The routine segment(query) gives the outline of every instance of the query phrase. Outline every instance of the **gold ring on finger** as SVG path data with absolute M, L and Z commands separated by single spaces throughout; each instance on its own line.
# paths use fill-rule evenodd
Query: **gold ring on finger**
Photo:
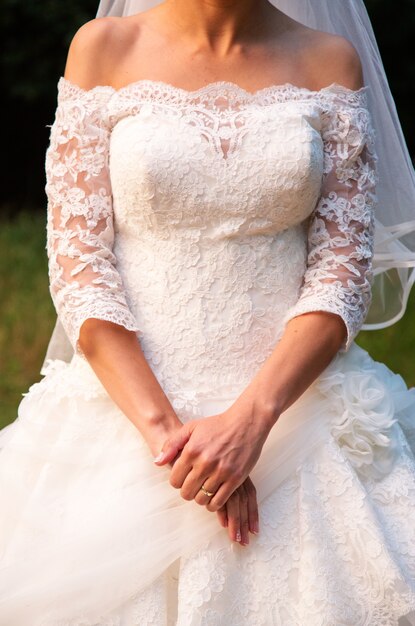
M 211 492 L 207 490 L 206 489 L 203 484 L 200 488 L 200 489 L 206 496 L 211 497 L 216 494 L 214 493 L 216 492 Z

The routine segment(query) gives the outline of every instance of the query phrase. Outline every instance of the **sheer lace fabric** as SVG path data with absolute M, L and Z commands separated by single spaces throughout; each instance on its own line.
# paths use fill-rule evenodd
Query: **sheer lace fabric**
M 61 78 L 59 86 L 59 101 L 46 162 L 48 208 L 48 244 L 51 292 L 58 314 L 74 348 L 79 352 L 77 341 L 82 323 L 90 316 L 112 321 L 142 335 L 129 291 L 125 289 L 114 254 L 114 209 L 121 231 L 127 218 L 136 223 L 141 238 L 155 245 L 160 256 L 171 254 L 170 262 L 177 267 L 176 281 L 184 268 L 176 259 L 191 266 L 195 247 L 204 248 L 212 263 L 221 263 L 222 250 L 215 255 L 207 248 L 218 242 L 230 249 L 238 238 L 258 256 L 258 249 L 297 234 L 308 225 L 308 257 L 300 292 L 296 283 L 284 296 L 285 320 L 308 311 L 322 310 L 342 316 L 347 329 L 346 350 L 361 327 L 370 301 L 371 261 L 373 250 L 373 219 L 375 174 L 372 131 L 365 103 L 365 89 L 355 92 L 334 85 L 317 93 L 288 85 L 268 87 L 251 94 L 230 83 L 217 83 L 191 93 L 154 81 L 140 81 L 117 91 L 107 86 L 85 91 Z M 123 127 L 132 131 L 131 148 L 137 159 L 116 160 L 114 207 L 108 163 L 112 131 L 122 134 Z M 257 271 L 236 287 L 240 293 L 233 315 L 239 324 L 249 301 L 249 280 L 261 278 Z M 166 303 L 172 314 L 172 295 L 167 289 Z M 211 158 L 214 153 L 210 171 L 206 171 L 206 158 Z M 130 185 L 134 172 L 137 176 L 135 189 Z M 127 197 L 125 173 L 130 177 Z M 189 291 L 199 286 L 190 280 Z M 116 184 L 124 167 L 122 184 Z M 220 272 L 229 273 L 227 263 Z M 233 285 L 221 284 L 229 290 Z
M 348 335 L 346 349 L 360 330 L 371 301 L 372 261 L 374 246 L 374 220 L 376 173 L 372 131 L 368 114 L 363 105 L 343 107 L 337 102 L 338 112 L 325 113 L 326 119 L 322 129 L 325 156 L 324 165 L 324 178 L 321 197 L 311 219 L 308 234 L 308 265 L 298 303 L 294 306 L 287 319 L 299 314 L 315 310 L 322 310 L 340 315 L 345 323 Z
M 54 303 L 71 343 L 76 343 L 81 325 L 86 319 L 95 317 L 120 324 L 131 330 L 138 330 L 133 316 L 128 306 L 121 278 L 115 267 L 116 260 L 112 250 L 114 235 L 112 200 L 108 170 L 108 150 L 110 130 L 107 118 L 106 105 L 107 98 L 63 99 L 58 106 L 46 158 L 47 183 L 46 188 L 49 204 L 47 231 L 47 248 L 49 259 L 50 290 Z

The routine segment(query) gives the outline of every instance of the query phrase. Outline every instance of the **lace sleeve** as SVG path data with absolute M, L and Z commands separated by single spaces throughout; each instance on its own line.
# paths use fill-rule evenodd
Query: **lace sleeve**
M 366 92 L 362 90 L 336 97 L 329 108 L 322 113 L 322 136 L 324 147 L 324 162 L 322 190 L 318 203 L 310 218 L 308 230 L 308 251 L 307 266 L 298 301 L 288 312 L 285 321 L 302 314 L 314 311 L 324 311 L 339 315 L 345 324 L 348 335 L 340 351 L 347 351 L 362 325 L 371 301 L 372 263 L 374 244 L 374 217 L 376 173 L 376 159 L 373 146 L 374 137 L 369 112 L 366 105 Z
M 110 130 L 107 111 L 108 92 L 104 89 L 85 91 L 65 83 L 60 83 L 55 119 L 50 131 L 50 143 L 46 153 L 46 192 L 48 201 L 46 246 L 49 264 L 50 293 L 59 318 L 76 353 L 83 354 L 78 342 L 80 329 L 84 321 L 89 318 L 96 318 L 113 322 L 140 334 L 135 318 L 129 308 L 121 278 L 116 268 L 116 259 L 112 250 L 114 235 L 112 200 L 108 168 L 108 150 Z

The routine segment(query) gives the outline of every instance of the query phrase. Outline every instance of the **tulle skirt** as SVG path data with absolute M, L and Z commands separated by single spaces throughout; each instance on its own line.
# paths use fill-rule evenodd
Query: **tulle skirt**
M 415 389 L 408 390 L 402 379 L 354 344 L 347 354 L 339 354 L 312 386 L 281 416 L 268 437 L 259 460 L 250 475 L 257 489 L 261 531 L 244 547 L 231 542 L 215 515 L 194 502 L 184 501 L 168 481 L 169 467 L 156 467 L 143 437 L 112 401 L 87 362 L 76 355 L 70 363 L 51 361 L 43 379 L 23 395 L 16 421 L 0 432 L 0 626 L 312 626 L 415 625 Z M 223 412 L 235 399 L 235 387 L 218 395 L 190 390 L 186 408 L 180 413 L 179 399 L 169 398 L 182 420 Z

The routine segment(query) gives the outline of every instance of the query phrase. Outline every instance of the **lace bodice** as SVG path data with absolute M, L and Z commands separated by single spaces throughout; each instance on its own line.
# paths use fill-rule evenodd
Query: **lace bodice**
M 58 104 L 46 159 L 48 207 L 47 245 L 51 294 L 59 317 L 76 352 L 82 354 L 78 341 L 81 324 L 89 317 L 112 321 L 136 332 L 151 363 L 165 383 L 173 385 L 177 372 L 190 383 L 198 373 L 199 390 L 203 388 L 203 371 L 209 371 L 210 385 L 216 371 L 220 380 L 247 382 L 281 335 L 288 319 L 317 309 L 341 316 L 348 331 L 343 350 L 347 350 L 362 324 L 369 305 L 376 177 L 372 127 L 366 103 L 366 87 L 356 92 L 334 84 L 317 92 L 288 85 L 274 85 L 251 94 L 234 84 L 220 81 L 190 92 L 158 81 L 142 80 L 117 90 L 107 86 L 84 90 L 61 77 L 59 84 Z

